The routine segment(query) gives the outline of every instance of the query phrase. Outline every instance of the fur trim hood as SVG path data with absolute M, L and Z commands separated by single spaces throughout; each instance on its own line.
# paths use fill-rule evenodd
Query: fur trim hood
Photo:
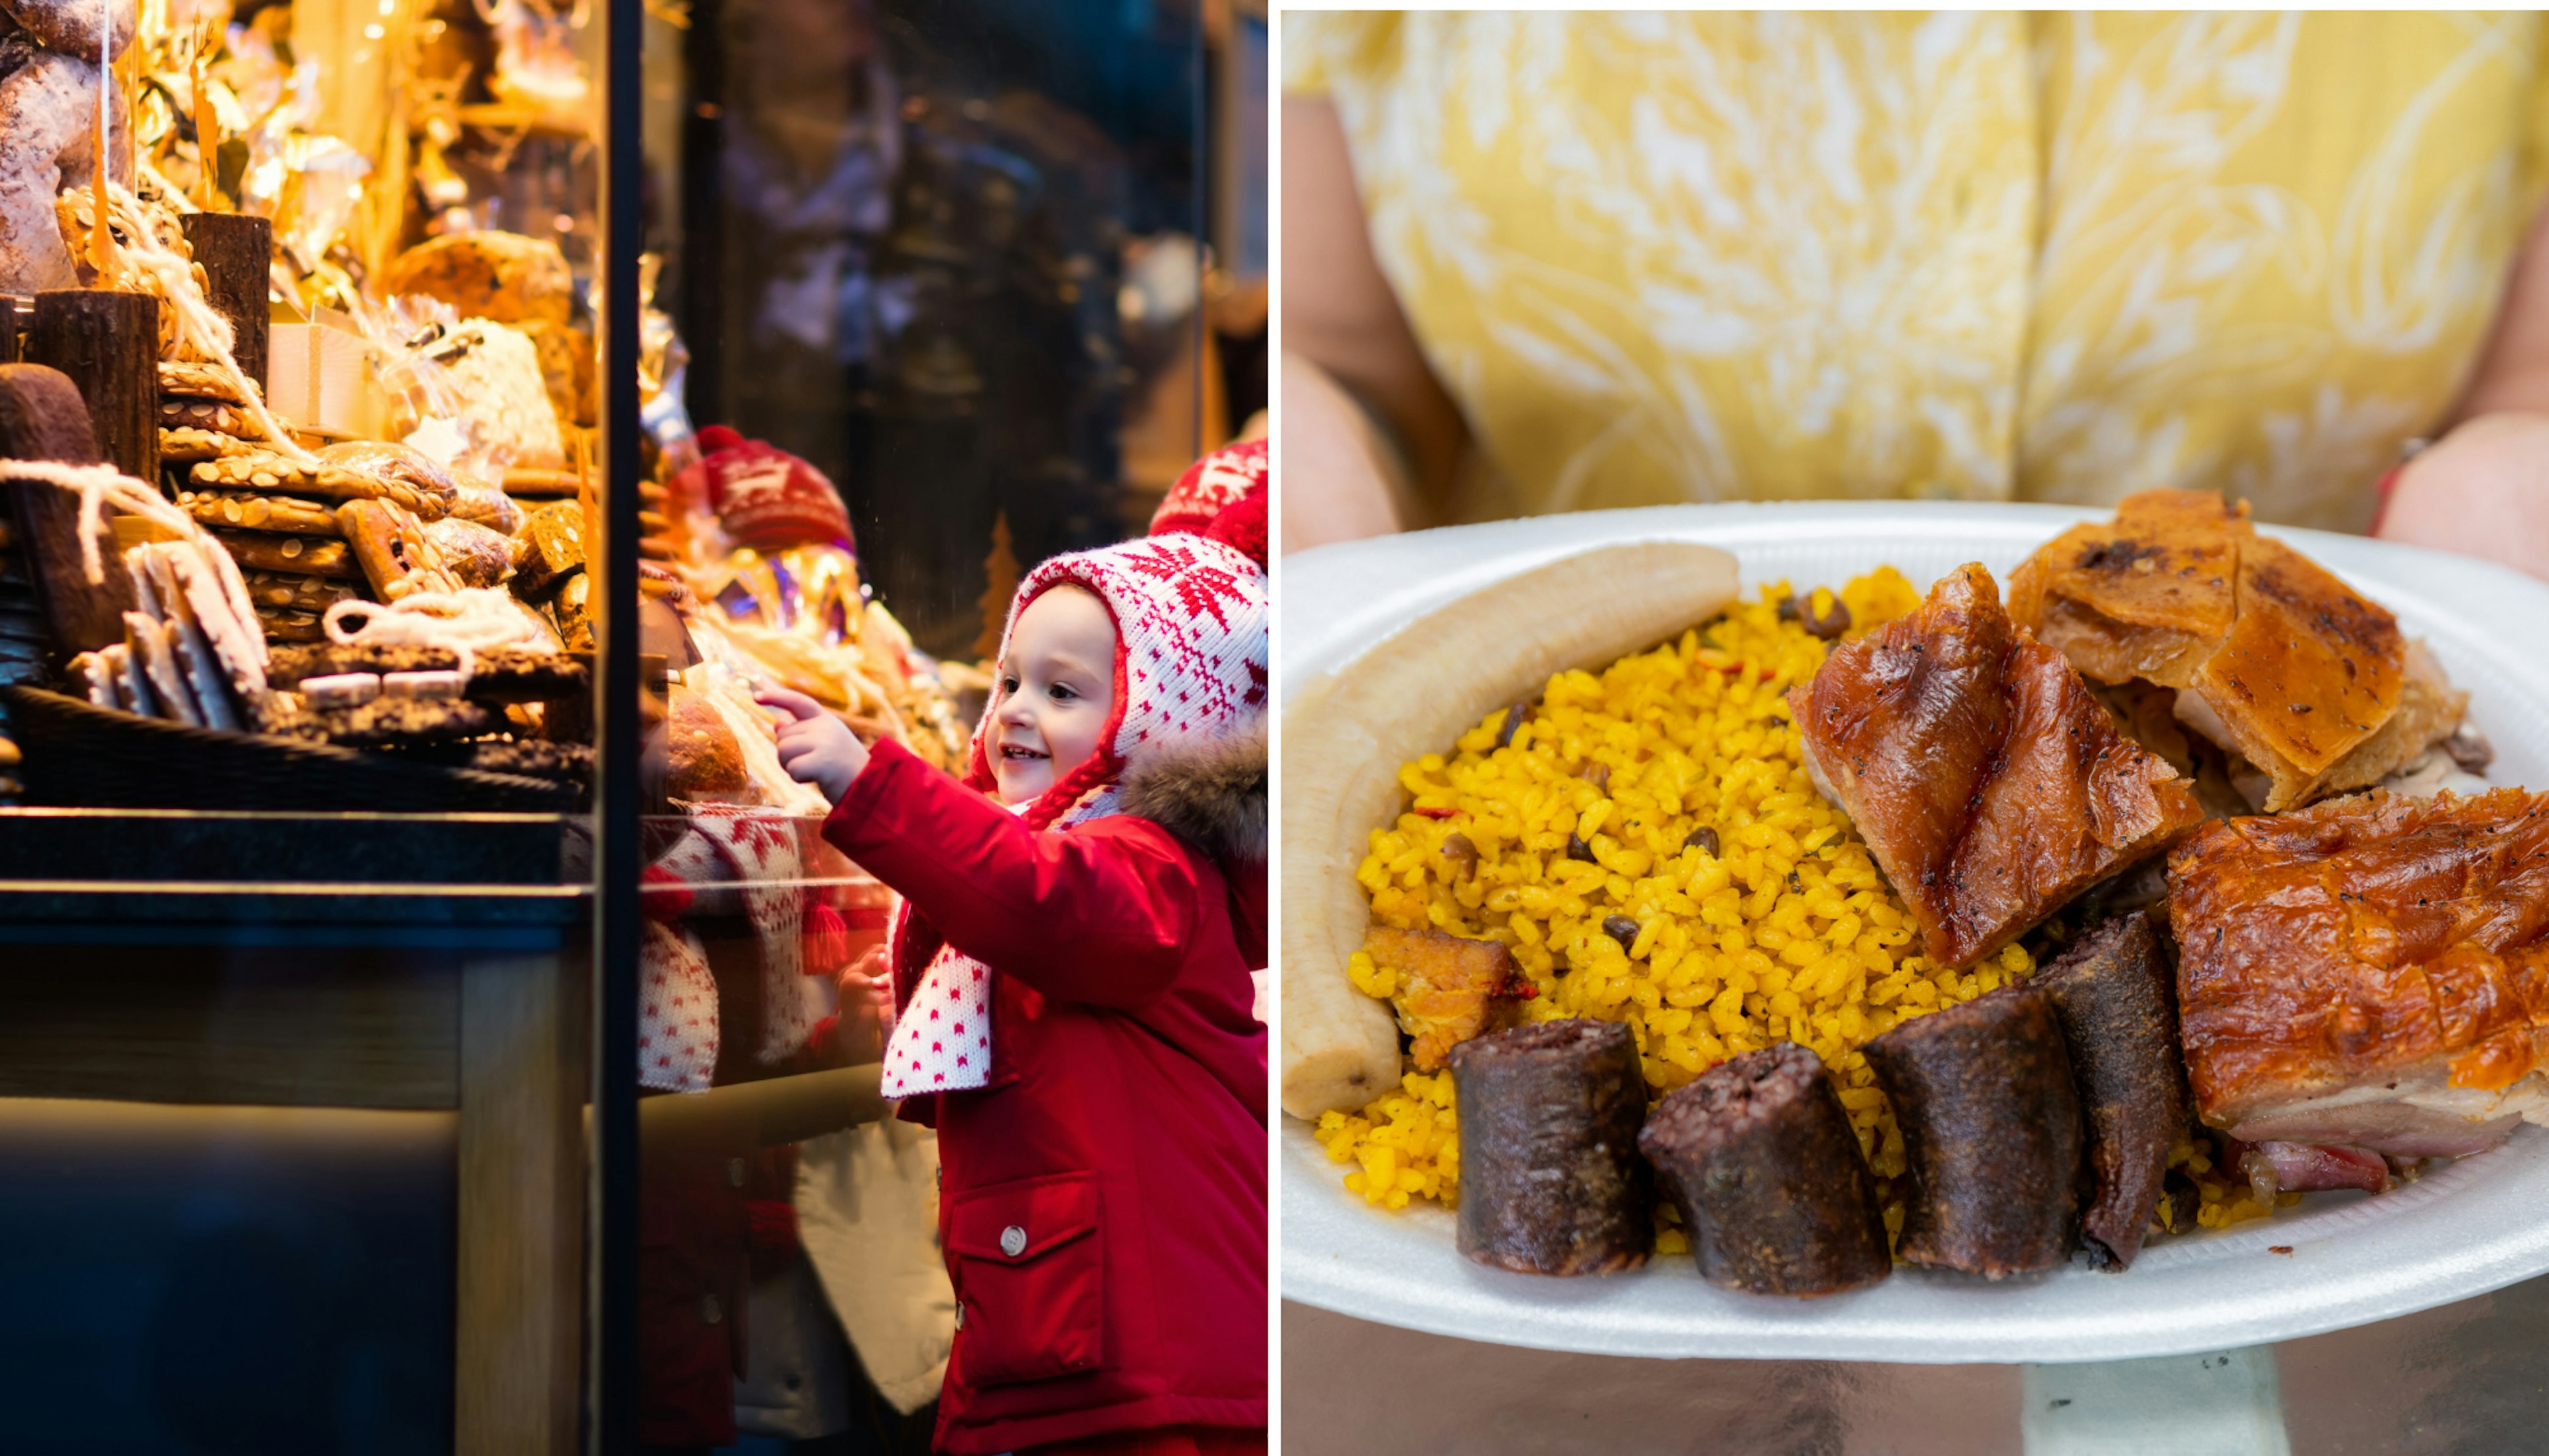
M 1263 864 L 1269 853 L 1269 742 L 1266 721 L 1261 717 L 1251 728 L 1238 734 L 1144 754 L 1125 770 L 1120 780 L 1120 811 L 1150 819 L 1222 860 Z

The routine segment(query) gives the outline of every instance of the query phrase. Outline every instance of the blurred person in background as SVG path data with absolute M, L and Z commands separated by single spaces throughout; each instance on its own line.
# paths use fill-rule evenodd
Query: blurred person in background
M 2148 488 L 2218 489 L 2271 521 L 2375 534 L 2549 570 L 2549 45 L 2540 14 L 1535 14 L 1289 15 L 1283 49 L 1284 543 L 1287 549 L 1428 525 L 1578 509 L 1709 500 L 1907 498 L 2104 504 Z

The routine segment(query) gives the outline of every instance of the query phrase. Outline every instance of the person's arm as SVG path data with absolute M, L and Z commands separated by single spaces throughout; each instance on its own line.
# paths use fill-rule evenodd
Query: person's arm
M 881 740 L 823 827 L 825 837 L 858 864 L 906 897 L 956 948 L 1054 998 L 1122 1007 L 1139 1005 L 1162 993 L 1176 976 L 1200 916 L 1202 887 L 1190 859 L 1167 830 L 1130 816 L 1113 816 L 1068 834 L 1032 831 L 1023 820 L 936 770 L 892 740 Z
M 2492 559 L 2549 579 L 2549 207 L 2544 207 L 2529 228 L 2487 348 L 2445 434 L 2398 472 L 2375 533 L 2384 538 Z
M 1432 372 L 1372 249 L 1343 129 L 1331 102 L 1311 97 L 1286 97 L 1282 104 L 1282 409 L 1277 424 L 1283 464 L 1282 522 L 1284 550 L 1394 531 L 1418 522 L 1418 501 L 1446 498 L 1469 436 L 1459 410 Z

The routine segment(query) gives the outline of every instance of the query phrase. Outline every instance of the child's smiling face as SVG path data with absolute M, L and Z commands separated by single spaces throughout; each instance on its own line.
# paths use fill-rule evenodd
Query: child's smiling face
M 1018 615 L 1000 671 L 999 695 L 991 709 L 992 727 L 988 746 L 1001 800 L 1015 804 L 1041 793 L 1094 753 L 1112 707 L 1116 635 L 1111 617 L 1099 598 L 1084 589 L 1065 585 L 1043 592 Z

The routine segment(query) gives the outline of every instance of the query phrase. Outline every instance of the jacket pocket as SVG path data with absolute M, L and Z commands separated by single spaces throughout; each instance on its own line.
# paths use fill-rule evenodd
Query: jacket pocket
M 956 1359 L 963 1381 L 978 1387 L 1026 1382 L 1094 1369 L 1101 1360 L 1103 1318 L 1103 1244 L 1099 1234 L 1099 1196 L 1094 1174 L 1073 1172 L 995 1185 L 955 1195 L 949 1203 L 947 1243 L 959 1308 Z

